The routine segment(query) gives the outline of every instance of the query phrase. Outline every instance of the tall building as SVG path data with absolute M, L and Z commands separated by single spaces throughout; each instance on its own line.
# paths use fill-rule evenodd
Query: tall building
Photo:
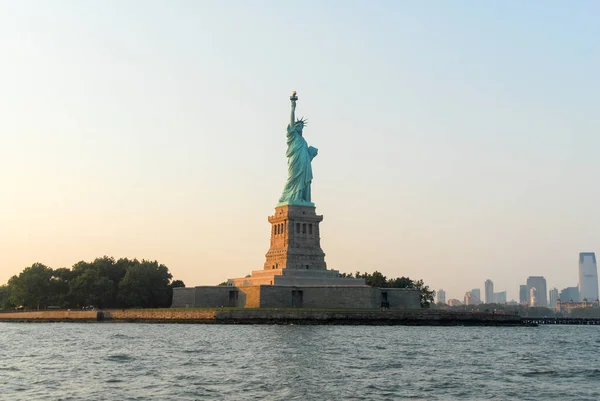
M 532 288 L 536 288 L 535 295 L 535 305 L 530 304 L 530 306 L 548 307 L 546 281 L 544 277 L 540 276 L 530 276 L 527 280 L 527 287 L 529 292 Z
M 537 292 L 535 287 L 533 287 L 529 289 L 529 306 L 533 307 L 537 306 L 536 302 L 537 302 L 536 298 L 536 294 Z
M 523 305 L 528 303 L 528 292 L 527 285 L 520 285 L 519 290 L 519 303 Z
M 488 304 L 493 303 L 493 298 L 494 294 L 493 289 L 493 282 L 489 279 L 485 281 L 485 287 L 484 285 L 485 293 L 485 303 Z
M 555 308 L 556 306 L 556 304 L 559 298 L 559 293 L 557 288 L 552 288 L 549 292 L 549 307 L 551 308 Z
M 440 303 L 445 304 L 446 302 L 446 294 L 444 290 L 443 289 L 439 289 L 437 292 L 437 303 Z
M 500 292 L 494 293 L 494 303 L 501 304 L 506 304 L 507 300 L 507 298 L 506 291 L 504 291 Z
M 481 300 L 481 293 L 480 289 L 473 289 L 470 291 L 472 295 L 473 295 L 479 299 Z
M 481 300 L 471 292 L 466 292 L 464 298 L 464 304 L 467 305 L 477 305 L 481 304 Z
M 452 307 L 453 306 L 461 306 L 462 304 L 459 300 L 455 299 L 451 299 L 449 300 L 448 301 L 448 305 Z
M 562 289 L 559 295 L 559 298 L 561 302 L 580 302 L 579 290 L 578 287 L 574 286 L 575 287 L 569 287 Z
M 578 285 L 579 289 L 579 293 L 581 300 L 587 299 L 588 302 L 592 302 L 598 299 L 598 282 L 597 265 L 595 255 L 593 252 L 583 252 L 579 254 L 579 281 Z

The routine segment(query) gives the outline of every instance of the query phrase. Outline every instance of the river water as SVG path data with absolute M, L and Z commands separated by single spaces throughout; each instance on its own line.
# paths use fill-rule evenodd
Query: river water
M 543 326 L 535 328 L 454 327 L 304 326 L 146 324 L 111 323 L 0 323 L 0 400 L 252 400 L 400 400 L 600 400 L 600 326 Z

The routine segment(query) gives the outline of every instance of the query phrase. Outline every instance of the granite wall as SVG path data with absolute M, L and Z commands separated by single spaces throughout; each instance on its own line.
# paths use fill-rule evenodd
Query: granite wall
M 366 286 L 279 286 L 262 285 L 254 286 L 230 287 L 206 286 L 191 288 L 174 288 L 172 308 L 187 308 L 191 307 L 202 308 L 236 307 L 241 308 L 329 308 L 352 309 L 373 309 L 385 306 L 390 309 L 420 309 L 420 294 L 418 290 L 410 289 L 385 289 Z

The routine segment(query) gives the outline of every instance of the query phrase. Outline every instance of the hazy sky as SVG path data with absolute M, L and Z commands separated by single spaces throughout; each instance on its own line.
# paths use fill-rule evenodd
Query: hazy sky
M 518 286 L 530 275 L 545 275 L 549 288 L 576 285 L 578 252 L 600 250 L 600 3 L 593 1 L 486 1 L 325 1 L 0 1 L 0 284 L 38 260 L 56 269 L 103 255 L 159 260 L 188 285 L 211 285 L 261 269 L 269 246 L 269 221 L 286 179 L 285 136 L 291 90 L 299 91 L 297 114 L 309 118 L 305 139 L 320 152 L 314 163 L 313 199 L 324 218 L 320 231 L 328 267 L 346 272 L 379 270 L 388 276 L 423 278 L 432 288 L 444 288 L 451 299 L 492 279 L 497 291 L 507 289 L 509 298 L 518 298 Z

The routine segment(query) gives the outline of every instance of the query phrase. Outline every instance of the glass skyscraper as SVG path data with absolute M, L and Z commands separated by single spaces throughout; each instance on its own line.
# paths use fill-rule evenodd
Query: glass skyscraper
M 527 285 L 520 285 L 519 290 L 519 303 L 523 305 L 529 303 L 528 300 L 528 290 Z
M 494 302 L 493 282 L 489 279 L 485 281 L 484 289 L 485 291 L 485 304 L 489 304 Z
M 535 288 L 535 306 L 546 307 L 548 306 L 546 281 L 544 277 L 540 276 L 530 276 L 527 280 L 527 289 L 530 294 L 531 288 Z
M 589 302 L 593 302 L 598 299 L 598 280 L 597 267 L 595 253 L 591 252 L 583 252 L 579 254 L 579 295 L 582 302 L 585 298 Z

